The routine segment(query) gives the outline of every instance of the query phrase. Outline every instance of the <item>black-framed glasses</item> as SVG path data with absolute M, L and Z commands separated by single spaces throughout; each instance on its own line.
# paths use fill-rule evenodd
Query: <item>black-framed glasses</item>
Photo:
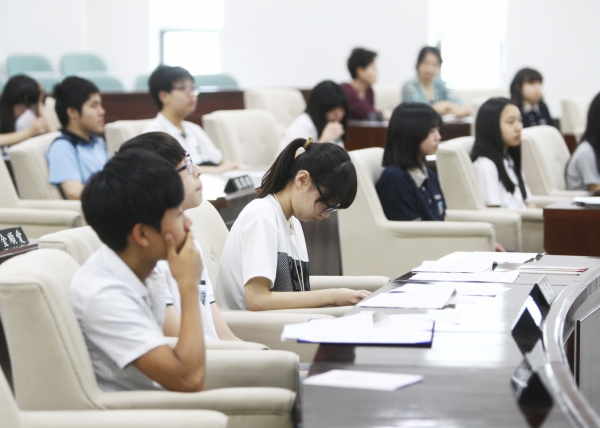
M 189 153 L 187 155 L 186 153 L 185 165 L 181 167 L 176 170 L 178 173 L 186 169 L 187 169 L 187 172 L 191 175 L 193 175 L 194 171 L 194 164 Z
M 192 93 L 194 96 L 198 96 L 201 91 L 200 92 L 200 87 L 199 87 L 192 85 L 188 85 L 183 84 L 179 85 L 176 85 L 171 88 L 174 90 L 179 90 L 187 94 L 188 94 Z
M 322 210 L 322 213 L 329 212 L 329 213 L 334 212 L 339 210 L 339 204 L 335 206 L 329 206 L 329 204 L 325 200 L 324 195 L 321 190 L 318 184 L 314 181 L 315 186 L 317 189 L 321 199 L 323 200 L 323 202 L 326 206 L 326 208 Z

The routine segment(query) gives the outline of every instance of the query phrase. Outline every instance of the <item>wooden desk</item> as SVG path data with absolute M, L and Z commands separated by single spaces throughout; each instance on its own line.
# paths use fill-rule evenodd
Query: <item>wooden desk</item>
M 569 201 L 562 201 L 543 208 L 544 224 L 544 245 L 548 254 L 574 255 L 600 256 L 600 207 L 589 207 L 579 206 Z
M 576 426 L 567 414 L 582 411 L 581 395 L 569 396 L 572 401 L 568 403 L 561 389 L 550 390 L 555 405 L 548 409 L 519 407 L 509 380 L 524 357 L 510 331 L 533 284 L 507 284 L 509 291 L 474 307 L 466 304 L 456 306 L 463 311 L 463 319 L 459 328 L 453 331 L 435 331 L 432 347 L 383 347 L 336 345 L 320 345 L 309 376 L 337 368 L 423 375 L 425 379 L 421 383 L 393 392 L 326 388 L 304 385 L 303 390 L 303 423 L 305 428 L 324 427 L 420 426 L 485 427 L 522 427 L 535 426 L 554 427 Z M 596 287 L 595 278 L 600 278 L 600 260 L 596 260 L 589 272 L 578 277 L 568 286 L 559 286 L 564 293 L 581 281 Z M 555 375 L 566 381 L 569 367 L 563 356 L 560 372 L 538 371 L 544 382 L 552 388 Z M 547 325 L 544 329 L 544 343 L 552 341 L 555 328 Z M 384 309 L 389 313 L 405 313 L 424 312 L 418 310 Z M 561 260 L 549 256 L 541 261 L 551 265 Z M 388 291 L 399 284 L 390 283 L 376 293 Z M 573 258 L 573 263 L 589 263 L 591 259 Z M 356 307 L 349 314 L 364 310 Z M 564 349 L 565 341 L 556 344 Z M 599 426 L 592 423 L 587 426 Z
M 372 147 L 384 147 L 386 138 L 387 128 L 387 122 L 365 121 L 353 121 L 348 122 L 346 135 L 345 146 L 348 151 Z M 444 141 L 463 136 L 469 136 L 471 133 L 471 125 L 469 121 L 464 119 L 456 119 L 456 120 L 444 123 L 440 128 L 440 133 L 442 137 L 442 141 Z

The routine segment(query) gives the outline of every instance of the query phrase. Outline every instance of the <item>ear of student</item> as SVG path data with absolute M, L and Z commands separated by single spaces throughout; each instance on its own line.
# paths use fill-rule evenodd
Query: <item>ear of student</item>
M 138 246 L 144 248 L 148 248 L 151 244 L 150 239 L 149 232 L 148 228 L 152 227 L 141 223 L 134 224 L 134 226 L 129 236 L 129 240 L 130 239 Z
M 305 187 L 311 183 L 311 177 L 309 172 L 305 170 L 300 170 L 296 175 L 296 182 L 299 187 Z

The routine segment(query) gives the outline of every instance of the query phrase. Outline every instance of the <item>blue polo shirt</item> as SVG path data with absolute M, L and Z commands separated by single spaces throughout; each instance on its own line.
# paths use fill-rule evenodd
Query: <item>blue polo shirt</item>
M 109 158 L 104 141 L 101 137 L 93 134 L 88 142 L 79 136 L 63 128 L 62 134 L 53 141 L 48 150 L 46 155 L 49 168 L 49 180 L 51 184 L 58 185 L 63 182 L 71 180 L 78 180 L 84 185 L 93 173 L 101 170 Z
M 391 165 L 386 167 L 375 186 L 385 214 L 388 219 L 396 221 L 417 220 L 425 220 L 444 221 L 446 205 L 436 173 L 430 169 L 426 168 L 427 174 L 419 187 L 408 171 L 395 165 Z

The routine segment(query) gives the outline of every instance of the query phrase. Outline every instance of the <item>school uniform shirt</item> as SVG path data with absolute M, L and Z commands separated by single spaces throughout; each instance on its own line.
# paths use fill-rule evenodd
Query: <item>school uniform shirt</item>
M 342 83 L 341 86 L 345 93 L 347 98 L 349 110 L 348 117 L 351 120 L 382 120 L 383 118 L 381 113 L 374 108 L 374 93 L 371 87 L 367 88 L 364 99 L 359 98 L 357 91 L 348 83 Z
M 215 303 L 215 299 L 212 284 L 208 276 L 206 267 L 204 267 L 201 276 L 201 280 L 199 285 L 200 305 L 200 310 L 204 335 L 205 339 L 210 340 L 220 340 L 215 327 L 211 309 L 211 304 Z M 168 262 L 166 260 L 162 260 L 157 263 L 156 270 L 160 273 L 164 275 L 167 284 L 165 304 L 172 304 L 177 311 L 181 314 L 181 297 L 178 284 L 174 277 L 172 276 Z M 194 239 L 194 244 L 199 253 L 202 260 L 204 259 L 200 244 Z
M 514 193 L 508 192 L 500 180 L 497 168 L 493 161 L 486 157 L 478 157 L 473 163 L 473 167 L 475 171 L 486 206 L 495 206 L 504 208 L 515 209 L 526 208 L 526 204 L 531 202 L 531 193 L 525 181 L 525 176 L 522 175 L 527 195 L 523 196 L 520 189 L 517 176 L 514 169 L 514 161 L 510 158 L 504 157 L 504 166 L 510 179 L 515 185 Z
M 295 119 L 286 130 L 279 146 L 278 153 L 281 153 L 285 147 L 294 140 L 300 138 L 307 139 L 312 137 L 314 141 L 318 141 L 319 137 L 317 129 L 310 116 L 306 113 L 303 113 Z M 344 142 L 339 138 L 331 142 L 344 147 Z
M 407 170 L 395 165 L 389 165 L 384 170 L 375 186 L 385 214 L 388 220 L 402 221 L 411 220 L 425 220 L 444 221 L 446 205 L 437 176 L 429 167 L 424 170 L 417 168 Z
M 20 115 L 15 122 L 15 131 L 20 131 L 28 129 L 33 123 L 37 119 L 37 115 L 35 113 L 32 109 L 28 109 Z
M 600 184 L 600 173 L 598 168 L 596 155 L 592 145 L 586 141 L 582 141 L 575 149 L 567 166 L 566 173 L 566 184 L 568 190 L 588 190 L 588 185 L 596 184 Z
M 49 170 L 49 183 L 56 185 L 71 180 L 77 180 L 84 184 L 87 182 L 91 175 L 101 170 L 109 159 L 104 140 L 99 136 L 92 134 L 88 142 L 79 136 L 63 128 L 62 134 L 53 141 L 46 154 Z
M 286 219 L 279 203 L 271 194 L 264 198 L 256 199 L 246 206 L 235 221 L 224 247 L 221 258 L 216 292 L 220 303 L 225 309 L 248 310 L 245 294 L 245 284 L 254 277 L 265 277 L 271 282 L 270 291 L 277 292 L 302 291 L 302 281 L 306 292 L 310 290 L 308 256 L 301 224 L 295 217 L 291 216 L 292 228 Z
M 414 78 L 404 83 L 402 90 L 402 102 L 413 102 L 431 104 L 446 100 L 458 104 L 462 104 L 462 101 L 452 93 L 441 79 L 437 78 L 433 80 L 434 96 L 431 100 L 427 97 L 423 86 L 417 77 Z
M 528 127 L 542 125 L 548 125 L 556 127 L 556 124 L 552 118 L 550 114 L 549 110 L 547 106 L 544 102 L 539 102 L 532 105 L 524 101 L 521 107 L 521 111 L 523 123 L 523 127 L 527 128 Z
M 79 269 L 73 278 L 70 289 L 70 301 L 86 343 L 99 387 L 104 391 L 142 390 L 163 389 L 160 385 L 153 381 L 134 366 L 132 362 L 156 348 L 168 344 L 162 332 L 165 314 L 165 291 L 167 287 L 164 276 L 155 271 L 142 283 L 133 272 L 117 254 L 104 244 Z
M 214 144 L 210 138 L 202 128 L 196 124 L 188 121 L 182 121 L 183 132 L 167 119 L 163 114 L 159 112 L 156 118 L 147 124 L 143 132 L 164 132 L 174 137 L 191 157 L 193 162 L 197 165 L 209 163 L 219 165 L 223 160 L 223 156 L 221 152 Z

